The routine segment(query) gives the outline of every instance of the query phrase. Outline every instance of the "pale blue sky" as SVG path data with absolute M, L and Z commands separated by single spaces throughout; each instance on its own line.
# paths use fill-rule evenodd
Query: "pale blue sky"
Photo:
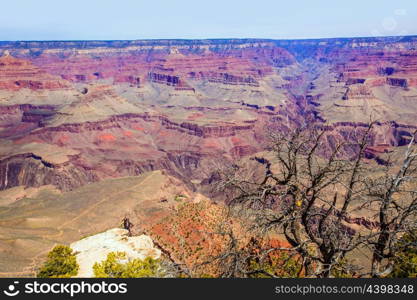
M 154 0 L 0 0 L 0 40 L 54 40 L 123 39 L 190 38 L 271 38 L 275 39 L 296 38 L 311 38 L 395 35 L 417 35 L 417 0 L 345 0 L 341 1 L 331 0 L 211 0 L 172 0 L 168 1 Z

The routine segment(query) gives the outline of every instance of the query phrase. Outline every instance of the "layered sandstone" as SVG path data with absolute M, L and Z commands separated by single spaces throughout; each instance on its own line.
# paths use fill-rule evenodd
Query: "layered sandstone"
M 203 180 L 210 161 L 235 160 L 262 150 L 267 146 L 269 131 L 282 129 L 300 124 L 309 115 L 328 125 L 328 147 L 344 139 L 364 125 L 371 116 L 380 122 L 375 131 L 367 154 L 370 159 L 377 159 L 383 153 L 406 143 L 414 127 L 417 108 L 417 92 L 415 86 L 417 74 L 416 38 L 410 37 L 395 40 L 354 39 L 281 41 L 257 40 L 136 41 L 82 42 L 36 42 L 0 43 L 0 49 L 5 49 L 0 60 L 0 137 L 13 147 L 4 149 L 0 155 L 1 189 L 19 185 L 39 186 L 45 184 L 55 184 L 66 190 L 109 177 L 130 176 L 157 169 L 164 169 L 184 180 Z M 58 147 L 62 153 L 78 153 L 66 156 L 60 163 L 50 161 L 52 147 Z M 6 166 L 12 164 L 13 173 Z M 8 173 L 7 185 L 4 177 Z M 33 145 L 26 148 L 21 145 Z
M 70 87 L 66 82 L 54 76 L 47 73 L 34 65 L 29 61 L 15 58 L 7 52 L 0 58 L 0 89 L 16 91 L 25 88 L 33 90 L 38 90 L 42 89 L 53 90 L 66 88 Z

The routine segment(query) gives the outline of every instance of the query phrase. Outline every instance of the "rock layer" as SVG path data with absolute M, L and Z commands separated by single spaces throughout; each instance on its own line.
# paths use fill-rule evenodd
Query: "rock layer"
M 150 170 L 163 169 L 187 182 L 204 180 L 218 162 L 235 160 L 266 149 L 269 131 L 295 126 L 311 116 L 326 127 L 327 148 L 342 140 L 346 140 L 372 118 L 378 121 L 366 157 L 380 161 L 380 155 L 408 142 L 412 131 L 416 128 L 417 106 L 417 37 L 401 37 L 396 39 L 384 38 L 364 38 L 284 41 L 278 40 L 196 40 L 56 42 L 0 42 L 0 125 L 0 140 L 10 146 L 0 149 L 0 190 L 20 185 L 37 186 L 52 183 L 65 191 L 104 178 L 136 175 Z M 78 155 L 69 155 L 60 163 L 51 163 L 48 158 L 56 147 Z M 24 152 L 25 144 L 37 150 Z M 353 150 L 345 149 L 348 156 Z

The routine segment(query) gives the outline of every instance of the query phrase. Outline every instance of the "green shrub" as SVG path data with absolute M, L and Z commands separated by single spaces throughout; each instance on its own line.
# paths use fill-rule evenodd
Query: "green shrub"
M 163 273 L 161 269 L 161 264 L 160 260 L 148 257 L 143 260 L 138 259 L 128 260 L 125 252 L 112 252 L 108 254 L 107 259 L 99 263 L 94 263 L 93 269 L 95 277 L 102 278 L 133 278 L 156 277 L 163 277 Z
M 270 274 L 278 277 L 285 278 L 290 278 L 299 277 L 299 274 L 302 269 L 302 266 L 296 258 L 289 256 L 286 252 L 282 252 L 277 254 L 262 261 L 253 260 L 249 262 L 249 270 L 253 272 L 249 277 L 256 278 L 271 278 Z
M 338 263 L 334 264 L 331 270 L 331 276 L 337 278 L 353 278 L 354 275 L 353 274 L 349 269 L 349 264 L 347 259 L 346 258 L 342 258 Z
M 178 202 L 179 202 L 187 198 L 185 195 L 179 194 L 180 195 L 176 195 L 174 198 L 175 201 Z
M 63 245 L 59 245 L 55 247 L 48 253 L 47 260 L 38 272 L 37 277 L 42 278 L 68 278 L 77 275 L 79 267 L 77 263 L 75 255 L 70 247 Z
M 398 278 L 416 278 L 417 276 L 417 232 L 413 234 L 406 234 L 399 240 L 398 244 L 400 251 L 397 252 L 394 262 L 393 270 L 389 277 Z

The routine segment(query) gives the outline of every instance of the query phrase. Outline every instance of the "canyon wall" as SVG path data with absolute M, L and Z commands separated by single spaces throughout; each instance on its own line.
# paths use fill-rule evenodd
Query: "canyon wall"
M 79 41 L 37 42 L 0 42 L 0 190 L 20 185 L 33 186 L 52 184 L 66 191 L 105 178 L 136 175 L 148 171 L 163 169 L 189 183 L 205 180 L 222 161 L 232 161 L 262 151 L 267 147 L 269 132 L 299 125 L 312 118 L 327 128 L 326 140 L 329 147 L 348 138 L 372 119 L 377 122 L 366 156 L 383 164 L 380 156 L 406 144 L 417 125 L 417 36 L 404 37 L 303 40 L 263 40 L 259 39 L 203 40 Z

